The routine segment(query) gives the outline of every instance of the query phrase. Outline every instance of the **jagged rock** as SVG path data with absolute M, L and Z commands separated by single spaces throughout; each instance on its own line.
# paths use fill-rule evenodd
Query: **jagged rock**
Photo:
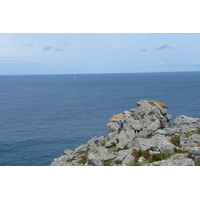
M 139 149 L 143 151 L 148 149 L 152 147 L 154 147 L 153 141 L 151 139 L 143 138 L 138 138 L 136 139 L 135 139 L 134 143 L 134 147 L 135 149 Z
M 193 159 L 194 161 L 198 161 L 196 160 L 200 161 L 200 147 L 192 147 L 194 148 L 190 148 L 189 151 L 189 157 Z
M 101 161 L 99 160 L 97 156 L 92 153 L 89 153 L 88 158 L 87 164 L 85 165 L 90 166 L 102 166 L 103 165 Z
M 115 155 L 111 153 L 112 154 L 110 154 L 107 156 L 102 158 L 103 161 L 107 161 L 115 159 L 117 155 Z
M 87 148 L 86 145 L 81 145 L 77 147 L 76 147 L 74 151 L 74 153 L 80 153 L 86 151 Z
M 119 166 L 134 165 L 137 161 L 140 165 L 153 166 L 193 166 L 196 160 L 200 160 L 200 147 L 196 147 L 200 145 L 200 118 L 193 118 L 181 115 L 175 119 L 173 128 L 169 123 L 172 118 L 172 116 L 167 113 L 167 106 L 156 101 L 152 101 L 142 100 L 143 101 L 137 102 L 138 108 L 115 115 L 109 119 L 107 126 L 108 130 L 108 136 L 94 137 L 85 144 L 76 147 L 74 151 L 67 149 L 64 151 L 64 155 L 54 159 L 50 166 L 97 166 L 108 165 Z M 186 154 L 175 154 L 168 159 L 159 161 L 152 163 L 147 163 L 149 158 L 142 156 L 134 158 L 133 150 L 142 153 L 146 153 L 151 156 L 152 155 L 151 159 L 157 156 L 156 154 L 160 154 L 161 159 L 163 153 L 174 153 L 188 150 L 189 159 Z M 122 131 L 118 134 L 117 124 L 121 119 L 124 123 Z
M 166 130 L 162 130 L 160 129 L 156 131 L 151 135 L 157 135 L 155 134 L 162 135 L 167 135 L 167 131 Z
M 113 139 L 106 143 L 105 146 L 107 148 L 109 148 L 113 146 L 117 146 L 115 145 L 119 142 L 114 138 Z
M 140 120 L 138 120 L 130 119 L 129 121 L 131 128 L 137 131 L 140 131 L 142 129 L 143 125 L 142 125 Z
M 68 156 L 70 155 L 74 152 L 72 150 L 68 149 L 67 149 L 63 152 Z
M 132 139 L 136 138 L 137 135 L 135 131 L 133 130 L 129 130 L 127 131 L 126 132 L 126 133 L 128 137 L 129 140 L 134 140 Z
M 148 125 L 150 126 L 147 126 L 147 132 L 148 130 L 151 134 L 152 133 L 161 128 L 161 124 L 159 120 L 157 120 L 155 121 Z
M 160 150 L 158 151 L 165 152 L 172 152 L 175 150 L 173 149 L 177 147 L 171 143 L 165 136 L 161 135 L 156 135 L 151 138 L 154 148 L 155 147 L 156 147 Z
M 177 132 L 185 133 L 192 132 L 196 132 L 198 128 L 199 126 L 200 128 L 200 118 L 193 118 L 182 115 L 180 116 L 179 116 L 175 119 L 174 124 L 175 125 L 174 128 L 176 131 Z
M 145 159 L 142 155 L 142 157 L 139 157 L 138 162 L 139 163 L 141 163 L 145 161 Z
M 100 146 L 100 148 L 99 146 L 97 151 L 99 158 L 100 156 L 100 159 L 104 160 L 104 158 L 108 156 L 108 149 L 104 147 Z
M 122 166 L 124 166 L 131 165 L 134 161 L 135 160 L 134 156 L 133 156 L 130 154 L 128 154 L 122 162 Z
M 115 122 L 110 122 L 107 124 L 107 128 L 109 133 L 112 132 L 117 132 L 118 128 L 117 127 L 117 122 L 113 121 Z
M 127 155 L 131 153 L 131 150 L 121 150 L 120 152 L 119 150 L 118 156 L 115 160 L 116 165 L 117 164 L 121 164 L 123 160 L 124 160 Z
M 188 135 L 182 134 L 181 133 L 180 140 L 181 147 L 187 149 L 191 147 L 196 146 L 199 144 L 200 144 L 200 135 L 198 134 L 192 133 L 188 133 Z
M 144 165 L 146 166 L 194 166 L 195 164 L 195 163 L 192 159 L 184 157 L 187 155 L 183 154 L 177 154 L 173 156 L 170 156 L 172 157 L 166 160 L 158 161 L 157 161 L 153 163 L 148 163 Z

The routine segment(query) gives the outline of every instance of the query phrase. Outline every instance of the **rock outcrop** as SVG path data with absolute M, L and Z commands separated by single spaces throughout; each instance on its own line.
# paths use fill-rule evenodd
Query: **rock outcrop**
M 172 118 L 172 116 L 168 114 L 168 110 L 165 104 L 154 101 L 141 100 L 140 102 L 137 102 L 138 108 L 115 115 L 109 119 L 107 126 L 108 130 L 108 136 L 94 137 L 85 144 L 79 146 L 73 151 L 67 149 L 64 151 L 65 155 L 54 159 L 50 166 L 133 166 L 137 165 L 154 166 L 192 166 L 197 165 L 200 161 L 200 118 L 193 118 L 185 116 L 179 116 L 175 119 L 173 128 L 169 122 Z M 117 125 L 120 120 L 124 121 L 122 130 L 118 135 L 118 130 Z

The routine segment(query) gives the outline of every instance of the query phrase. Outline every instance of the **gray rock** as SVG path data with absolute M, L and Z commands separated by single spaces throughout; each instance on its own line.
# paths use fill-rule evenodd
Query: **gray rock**
M 200 136 L 199 134 L 195 134 L 189 133 L 190 136 L 188 137 L 187 138 L 185 134 L 181 134 L 180 139 L 180 143 L 182 148 L 188 149 L 188 148 L 197 146 L 200 142 Z
M 147 127 L 147 132 L 148 130 L 151 134 L 152 133 L 161 128 L 161 124 L 159 120 L 157 120 L 155 121 L 148 125 L 150 126 Z
M 135 157 L 130 154 L 128 154 L 122 162 L 122 166 L 132 165 L 132 163 L 133 163 L 135 158 L 133 158 Z
M 177 154 L 173 156 L 170 156 L 172 157 L 166 160 L 158 161 L 157 161 L 153 163 L 148 163 L 144 165 L 146 166 L 195 166 L 195 164 L 193 160 L 189 158 L 185 158 L 186 155 L 182 154 L 183 155 Z
M 134 143 L 134 147 L 135 149 L 139 149 L 143 151 L 148 149 L 155 146 L 154 145 L 154 144 L 152 140 L 151 139 L 143 138 L 139 138 L 135 139 Z
M 127 131 L 126 132 L 126 133 L 128 137 L 129 140 L 134 140 L 132 139 L 136 138 L 137 135 L 135 131 L 133 130 L 129 130 Z
M 198 161 L 196 160 L 200 161 L 200 147 L 193 147 L 189 149 L 189 157 L 193 159 L 194 161 Z
M 173 149 L 177 147 L 173 145 L 165 136 L 161 135 L 154 135 L 151 139 L 154 147 L 156 147 L 162 152 L 172 152 L 175 150 Z
M 116 165 L 117 164 L 121 164 L 121 163 L 125 158 L 127 155 L 131 153 L 131 151 L 129 150 L 122 150 L 118 152 L 118 156 L 115 160 Z
M 74 154 L 79 153 L 86 151 L 87 148 L 86 145 L 81 145 L 77 147 L 76 147 L 74 151 Z
M 127 148 L 130 149 L 133 147 L 134 147 L 134 141 L 133 140 L 129 140 L 126 145 Z
M 99 160 L 97 156 L 92 153 L 89 153 L 88 158 L 86 165 L 87 166 L 103 166 L 102 162 Z
M 139 157 L 138 162 L 139 163 L 141 163 L 145 161 L 145 159 L 142 155 L 142 157 Z
M 180 116 L 179 116 L 175 119 L 174 124 L 175 125 L 174 128 L 175 128 L 177 132 L 187 133 L 190 132 L 194 132 L 195 130 L 195 128 L 200 127 L 200 118 L 193 118 L 182 115 Z
M 98 139 L 95 135 L 95 137 L 89 140 L 87 144 L 92 147 L 96 147 L 99 142 L 100 142 L 99 139 L 99 137 Z
M 100 159 L 104 160 L 103 159 L 108 156 L 108 149 L 104 147 L 100 146 L 99 146 L 97 151 L 98 155 L 100 158 Z
M 152 134 L 154 135 L 158 134 L 159 135 L 167 135 L 167 132 L 168 131 L 159 129 L 157 130 Z
M 106 143 L 105 146 L 107 148 L 109 148 L 113 146 L 117 146 L 116 145 L 118 142 L 115 138 L 111 140 Z
M 64 152 L 65 154 L 69 156 L 70 155 L 74 152 L 73 151 L 69 149 L 66 149 Z
M 130 125 L 132 129 L 133 129 L 137 131 L 141 130 L 143 126 L 144 125 L 142 125 L 140 120 L 137 120 L 131 119 L 130 122 L 131 125 Z
M 118 130 L 117 126 L 117 122 L 109 122 L 107 125 L 108 132 L 116 132 Z
M 102 158 L 103 161 L 107 161 L 112 160 L 117 157 L 117 155 L 110 153 L 112 154 L 110 154 L 107 156 Z
M 116 144 L 116 148 L 119 149 L 124 149 L 126 147 L 130 140 L 128 139 L 120 139 L 118 143 Z
M 159 102 L 143 100 L 137 103 L 139 107 L 136 109 L 132 109 L 111 117 L 107 125 L 108 131 L 108 136 L 95 137 L 88 141 L 87 144 L 78 146 L 74 151 L 67 149 L 64 151 L 64 155 L 53 160 L 50 166 L 77 166 L 81 165 L 92 166 L 102 166 L 102 161 L 109 161 L 110 164 L 116 166 L 134 164 L 134 158 L 131 154 L 133 149 L 142 151 L 153 148 L 149 151 L 151 155 L 166 152 L 172 152 L 176 149 L 189 149 L 189 159 L 183 154 L 177 154 L 168 159 L 147 164 L 147 166 L 180 166 L 184 165 L 187 166 L 194 165 L 194 161 L 200 160 L 200 152 L 199 148 L 191 148 L 191 146 L 198 146 L 200 142 L 200 134 L 194 133 L 200 130 L 200 118 L 193 118 L 181 115 L 175 119 L 173 128 L 169 123 L 172 118 L 172 116 L 167 113 L 167 106 Z M 171 142 L 173 136 L 180 136 L 180 148 L 174 146 Z M 120 134 L 118 134 L 117 123 L 121 118 L 124 122 L 124 126 Z M 138 162 L 144 165 L 144 157 L 140 157 Z M 127 148 L 127 150 L 121 150 Z

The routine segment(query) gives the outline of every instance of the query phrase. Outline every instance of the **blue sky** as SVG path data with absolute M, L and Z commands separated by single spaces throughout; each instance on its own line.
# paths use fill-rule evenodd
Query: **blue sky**
M 188 71 L 200 71 L 200 34 L 196 33 L 121 33 L 39 33 L 0 33 L 0 75 L 31 74 L 70 74 L 105 73 L 127 73 L 150 72 Z

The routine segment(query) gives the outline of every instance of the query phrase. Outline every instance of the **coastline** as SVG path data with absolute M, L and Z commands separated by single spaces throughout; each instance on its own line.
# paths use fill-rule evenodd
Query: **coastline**
M 91 139 L 85 144 L 78 146 L 74 151 L 66 149 L 61 157 L 56 158 L 52 161 L 51 166 L 137 166 L 135 165 L 144 166 L 194 166 L 199 164 L 200 156 L 200 118 L 192 118 L 183 115 L 176 117 L 173 128 L 168 122 L 173 118 L 168 112 L 168 108 L 165 104 L 155 101 L 140 100 L 142 101 L 137 102 L 138 108 L 115 115 L 109 119 L 107 126 L 108 130 L 108 136 L 95 137 Z M 117 126 L 117 122 L 121 120 L 125 123 L 122 130 L 118 135 Z

